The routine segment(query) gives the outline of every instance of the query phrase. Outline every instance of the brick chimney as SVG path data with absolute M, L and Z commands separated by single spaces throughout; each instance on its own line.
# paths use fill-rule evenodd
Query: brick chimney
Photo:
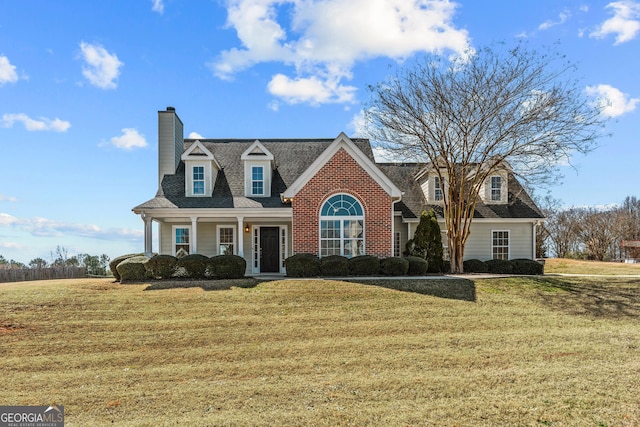
M 158 172 L 158 183 L 160 187 L 164 175 L 168 174 L 170 175 L 174 174 L 180 161 L 184 148 L 183 124 L 175 111 L 174 107 L 168 106 L 165 111 L 158 111 L 158 162 L 159 167 Z

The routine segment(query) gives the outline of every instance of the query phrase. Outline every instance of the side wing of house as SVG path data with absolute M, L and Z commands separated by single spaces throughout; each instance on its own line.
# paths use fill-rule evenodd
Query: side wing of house
M 536 229 L 544 219 L 543 215 L 510 170 L 506 167 L 488 177 L 481 187 L 469 237 L 465 249 L 465 259 L 513 259 L 520 258 L 535 259 L 535 247 Z M 443 194 L 448 184 L 447 177 L 437 173 L 430 164 L 383 164 L 379 166 L 404 192 L 402 200 L 396 207 L 394 229 L 394 255 L 405 251 L 407 241 L 413 238 L 422 210 L 434 209 L 442 232 L 442 239 L 447 256 L 447 242 L 446 227 L 443 214 Z

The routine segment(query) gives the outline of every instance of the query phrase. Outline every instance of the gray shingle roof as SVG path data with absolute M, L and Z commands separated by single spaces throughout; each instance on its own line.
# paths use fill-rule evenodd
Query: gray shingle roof
M 244 196 L 244 167 L 240 157 L 256 139 L 200 139 L 201 143 L 212 153 L 222 168 L 217 177 L 212 197 L 185 197 L 185 166 L 181 161 L 174 175 L 165 175 L 155 197 L 133 209 L 135 210 L 159 208 L 283 208 L 291 205 L 282 203 L 280 196 L 324 151 L 335 140 L 331 139 L 261 139 L 260 142 L 274 155 L 275 167 L 272 177 L 271 197 L 260 197 L 250 198 Z M 388 178 L 404 192 L 402 200 L 395 205 L 396 211 L 400 211 L 405 219 L 418 218 L 422 210 L 433 208 L 438 216 L 442 217 L 442 206 L 428 206 L 419 184 L 415 178 L 416 174 L 426 166 L 421 163 L 393 164 L 384 163 L 376 164 Z M 479 201 L 474 216 L 476 218 L 542 218 L 543 215 L 514 176 L 509 175 L 509 203 L 504 205 L 487 205 Z M 351 139 L 359 149 L 369 158 L 376 162 L 368 139 Z M 186 151 L 196 140 L 186 139 L 184 145 Z

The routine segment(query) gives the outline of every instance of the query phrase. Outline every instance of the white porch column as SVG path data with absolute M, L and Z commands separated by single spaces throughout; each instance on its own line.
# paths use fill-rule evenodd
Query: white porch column
M 244 217 L 237 217 L 238 224 L 237 233 L 237 255 L 243 257 L 244 257 L 244 250 L 243 246 L 244 234 L 243 236 L 244 230 Z
M 144 253 L 146 257 L 151 258 L 152 256 L 152 236 L 153 232 L 152 223 L 152 219 L 147 213 L 141 213 L 141 217 L 144 222 Z
M 191 230 L 191 234 L 190 238 L 191 242 L 191 253 L 196 254 L 198 253 L 197 244 L 197 221 L 198 217 L 191 217 L 192 226 Z

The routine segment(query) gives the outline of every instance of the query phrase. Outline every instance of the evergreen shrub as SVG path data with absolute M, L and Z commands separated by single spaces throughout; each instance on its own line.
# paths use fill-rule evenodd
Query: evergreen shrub
M 486 273 L 489 271 L 486 263 L 478 259 L 471 259 L 463 261 L 463 268 L 465 273 Z
M 116 269 L 118 273 L 120 282 L 123 283 L 131 281 L 132 282 L 139 282 L 147 279 L 146 269 L 145 265 L 150 259 L 143 255 L 129 257 L 118 263 Z
M 149 259 L 145 266 L 147 272 L 147 276 L 152 278 L 163 279 L 169 279 L 174 275 L 175 271 L 176 264 L 178 260 L 177 258 L 171 255 L 156 255 Z
M 513 269 L 513 274 L 532 275 L 540 275 L 544 274 L 544 266 L 540 263 L 534 260 L 528 259 L 514 259 L 510 261 Z
M 187 277 L 195 279 L 200 279 L 205 278 L 206 271 L 209 258 L 203 255 L 199 254 L 189 254 L 177 260 L 177 261 L 175 266 L 177 270 L 183 267 L 186 272 Z
M 342 276 L 347 276 L 349 273 L 349 259 L 343 256 L 337 255 L 332 255 L 321 258 L 320 273 L 321 276 L 331 276 L 335 277 Z
M 512 263 L 506 260 L 494 259 L 493 260 L 489 260 L 485 262 L 488 268 L 488 272 L 492 274 L 513 274 L 513 268 Z
M 316 277 L 320 275 L 320 267 L 321 263 L 319 258 L 315 255 L 311 254 L 301 253 L 288 257 L 285 261 L 287 276 L 292 277 Z
M 428 270 L 429 264 L 427 260 L 423 258 L 414 256 L 407 256 L 406 259 L 409 263 L 408 274 L 412 276 L 421 276 L 427 274 Z
M 402 276 L 407 275 L 409 268 L 409 262 L 406 258 L 396 257 L 388 257 L 390 258 L 385 258 L 380 261 L 381 273 L 385 275 L 392 276 Z
M 214 279 L 237 279 L 245 277 L 246 265 L 246 261 L 244 258 L 237 255 L 219 255 L 209 258 L 207 265 L 206 275 Z
M 374 276 L 379 274 L 380 270 L 380 258 L 370 255 L 361 255 L 352 258 L 348 260 L 349 270 L 349 274 L 352 276 Z

